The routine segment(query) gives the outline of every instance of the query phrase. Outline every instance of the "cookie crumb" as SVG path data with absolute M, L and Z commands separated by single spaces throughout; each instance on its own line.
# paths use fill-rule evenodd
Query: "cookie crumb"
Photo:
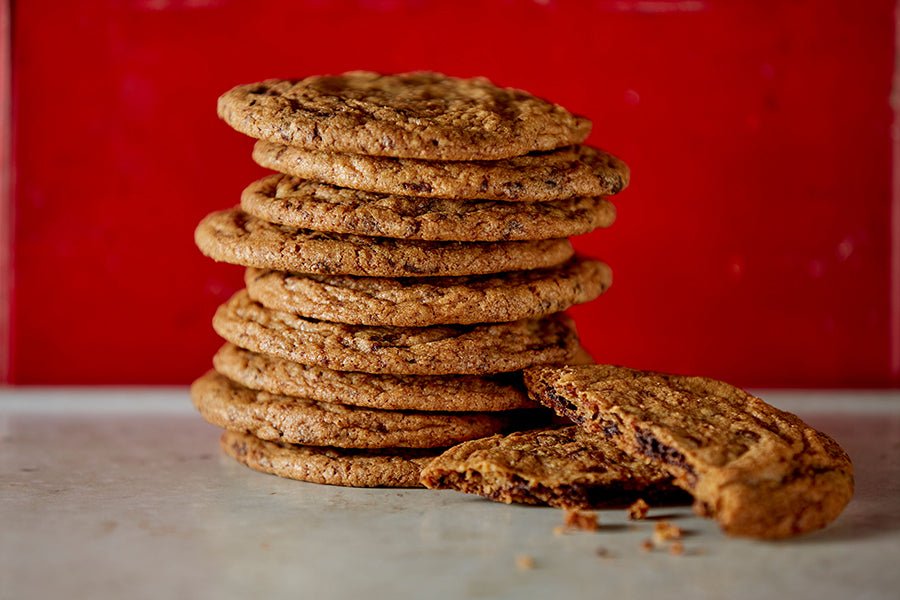
M 613 558 L 614 556 L 607 548 L 603 547 L 598 547 L 595 552 L 598 557 L 603 558 Z
M 516 556 L 516 567 L 521 571 L 532 570 L 535 566 L 535 562 L 533 557 L 529 555 L 525 554 L 520 554 Z
M 675 541 L 670 547 L 669 550 L 669 554 L 679 556 L 685 553 L 684 545 L 680 542 Z
M 654 525 L 654 532 L 653 536 L 654 540 L 658 545 L 668 541 L 681 539 L 683 534 L 682 530 L 677 526 L 673 525 L 667 521 L 660 521 Z
M 590 531 L 595 531 L 599 529 L 599 521 L 596 513 L 592 511 L 584 511 L 576 509 L 566 509 L 564 519 L 564 524 L 566 528 Z
M 641 551 L 648 552 L 655 550 L 655 545 L 651 539 L 646 539 L 642 541 L 641 546 Z
M 645 519 L 650 507 L 643 499 L 639 499 L 628 507 L 627 512 L 629 520 L 641 520 Z

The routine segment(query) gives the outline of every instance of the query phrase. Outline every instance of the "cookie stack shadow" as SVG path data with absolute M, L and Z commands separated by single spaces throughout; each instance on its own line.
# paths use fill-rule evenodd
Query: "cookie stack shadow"
M 431 73 L 384 76 L 361 72 L 295 81 L 272 80 L 233 88 L 219 99 L 219 115 L 235 129 L 257 138 L 253 160 L 277 172 L 247 186 L 238 207 L 210 214 L 199 224 L 194 238 L 202 252 L 213 259 L 246 267 L 245 287 L 217 310 L 212 326 L 226 342 L 213 359 L 214 368 L 191 386 L 193 403 L 207 421 L 223 428 L 223 451 L 253 469 L 305 481 L 352 486 L 417 487 L 421 468 L 446 448 L 465 441 L 545 424 L 548 414 L 527 398 L 520 371 L 535 365 L 570 364 L 586 360 L 565 308 L 594 299 L 611 285 L 611 270 L 600 261 L 574 256 L 568 237 L 611 225 L 616 212 L 607 198 L 627 186 L 628 168 L 615 157 L 582 144 L 590 129 L 589 121 L 523 92 L 497 87 L 482 79 L 461 80 Z

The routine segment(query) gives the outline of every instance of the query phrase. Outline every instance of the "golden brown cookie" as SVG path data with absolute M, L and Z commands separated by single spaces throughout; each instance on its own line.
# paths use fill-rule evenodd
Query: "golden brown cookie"
M 521 381 L 521 373 L 512 373 L 481 377 L 466 375 L 427 376 L 423 375 L 383 375 L 346 371 L 338 371 L 310 365 L 306 365 L 243 349 L 227 343 L 214 355 L 213 362 L 216 370 L 232 380 L 249 388 L 282 395 L 306 397 L 313 400 L 388 410 L 445 411 L 502 411 L 540 406 L 528 398 Z
M 432 241 L 499 241 L 553 239 L 584 234 L 597 228 L 610 226 L 615 219 L 615 209 L 610 202 L 600 197 L 579 197 L 551 202 L 516 203 L 480 200 L 465 201 L 371 193 L 333 186 L 278 174 L 268 176 L 249 185 L 242 194 L 241 207 L 246 213 L 263 220 L 287 227 L 346 234 Z
M 195 229 L 195 242 L 204 254 L 218 261 L 258 268 L 309 273 L 397 277 L 420 276 L 454 276 L 551 267 L 566 261 L 574 253 L 567 239 L 499 242 L 433 242 L 357 236 L 292 229 L 275 225 L 250 216 L 237 209 L 211 213 Z
M 532 430 L 474 440 L 450 448 L 423 469 L 420 480 L 426 487 L 434 489 L 451 489 L 480 495 L 493 500 L 506 503 L 543 504 L 567 508 L 589 508 L 627 504 L 639 497 L 652 498 L 675 497 L 677 493 L 669 475 L 661 470 L 630 457 L 603 436 L 588 433 L 576 426 Z
M 422 467 L 439 452 L 431 449 L 349 449 L 296 445 L 262 440 L 250 434 L 227 431 L 221 436 L 221 446 L 224 452 L 249 468 L 282 477 L 321 484 L 355 487 L 393 487 L 404 488 L 421 487 L 419 476 Z
M 299 397 L 277 395 L 248 389 L 213 371 L 209 371 L 191 385 L 191 398 L 195 406 L 207 422 L 231 431 L 250 433 L 261 439 L 295 444 L 347 448 L 425 448 L 442 447 L 500 432 L 509 427 L 519 418 L 525 421 L 531 414 L 465 412 L 461 413 L 397 411 L 376 410 L 315 401 Z
M 220 336 L 240 347 L 300 363 L 337 370 L 404 375 L 489 374 L 513 371 L 540 364 L 564 364 L 575 355 L 578 345 L 577 335 L 571 319 L 559 313 L 540 319 L 528 319 L 508 323 L 422 327 L 418 328 L 357 326 L 307 319 L 288 313 L 267 309 L 250 299 L 243 289 L 218 309 L 212 325 Z
M 590 121 L 573 115 L 560 106 L 535 97 L 521 90 L 497 87 L 485 78 L 459 79 L 432 72 L 417 72 L 389 75 L 358 71 L 335 76 L 315 76 L 300 80 L 270 80 L 237 86 L 219 97 L 218 115 L 235 129 L 253 137 L 311 149 L 321 149 L 381 156 L 409 157 L 433 160 L 499 159 L 580 142 L 590 133 Z
M 796 416 L 774 408 L 762 400 L 723 382 L 700 377 L 676 376 L 603 365 L 577 367 L 528 369 L 524 374 L 531 396 L 584 427 L 588 432 L 608 438 L 633 457 L 640 457 L 674 475 L 675 483 L 694 495 L 697 513 L 715 518 L 729 535 L 771 539 L 783 538 L 822 528 L 837 517 L 853 495 L 853 469 L 849 457 L 835 441 L 805 424 Z
M 247 270 L 245 280 L 249 296 L 268 308 L 299 314 L 306 317 L 351 324 L 395 326 L 417 326 L 498 322 L 545 316 L 594 299 L 611 286 L 612 272 L 606 264 L 591 259 L 574 258 L 563 265 L 549 269 L 522 271 L 493 275 L 444 278 L 440 277 L 409 279 L 294 274 L 282 271 Z
M 567 147 L 544 153 L 536 153 L 498 161 L 439 162 L 314 151 L 261 141 L 254 145 L 253 158 L 260 165 L 278 172 L 342 187 L 373 192 L 433 198 L 497 200 L 513 202 L 555 201 L 576 197 L 596 197 L 616 194 L 628 186 L 630 172 L 625 163 L 604 151 L 583 145 Z

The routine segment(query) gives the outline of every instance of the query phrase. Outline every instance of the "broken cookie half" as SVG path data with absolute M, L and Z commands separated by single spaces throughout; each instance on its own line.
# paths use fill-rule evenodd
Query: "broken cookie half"
M 729 535 L 770 539 L 784 538 L 822 528 L 838 517 L 853 495 L 853 468 L 847 453 L 831 438 L 807 425 L 795 415 L 776 409 L 755 396 L 723 382 L 700 377 L 677 376 L 603 365 L 561 367 L 539 367 L 525 370 L 525 380 L 532 398 L 554 409 L 559 414 L 575 421 L 590 439 L 600 439 L 621 449 L 633 464 L 642 461 L 673 476 L 676 484 L 693 495 L 696 513 L 715 518 Z
M 566 508 L 593 508 L 607 506 L 623 506 L 639 497 L 662 501 L 669 501 L 687 498 L 672 482 L 671 476 L 661 469 L 631 458 L 604 437 L 587 432 L 576 426 L 563 426 L 488 437 L 463 443 L 451 448 L 428 464 L 421 473 L 421 481 L 426 487 L 434 489 L 451 489 L 479 495 L 504 503 L 543 504 Z

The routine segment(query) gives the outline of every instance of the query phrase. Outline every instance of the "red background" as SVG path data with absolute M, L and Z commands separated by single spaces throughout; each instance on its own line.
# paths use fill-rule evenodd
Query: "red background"
M 251 141 L 216 120 L 215 97 L 236 83 L 364 68 L 389 72 L 425 68 L 462 76 L 480 75 L 545 96 L 595 120 L 591 142 L 619 154 L 632 166 L 632 185 L 616 202 L 620 215 L 615 227 L 576 240 L 577 248 L 606 259 L 615 269 L 615 286 L 600 300 L 574 310 L 585 345 L 602 361 L 717 376 L 753 386 L 888 386 L 900 383 L 897 226 L 892 226 L 891 86 L 894 66 L 894 2 L 682 0 L 440 2 L 436 0 L 257 2 L 246 0 L 30 0 L 7 5 L 5 68 L 0 94 L 12 118 L 4 120 L 2 228 L 0 287 L 0 383 L 185 383 L 205 369 L 219 343 L 208 324 L 215 307 L 240 285 L 240 269 L 205 260 L 193 246 L 192 229 L 205 213 L 237 203 L 240 189 L 263 172 L 250 161 Z

